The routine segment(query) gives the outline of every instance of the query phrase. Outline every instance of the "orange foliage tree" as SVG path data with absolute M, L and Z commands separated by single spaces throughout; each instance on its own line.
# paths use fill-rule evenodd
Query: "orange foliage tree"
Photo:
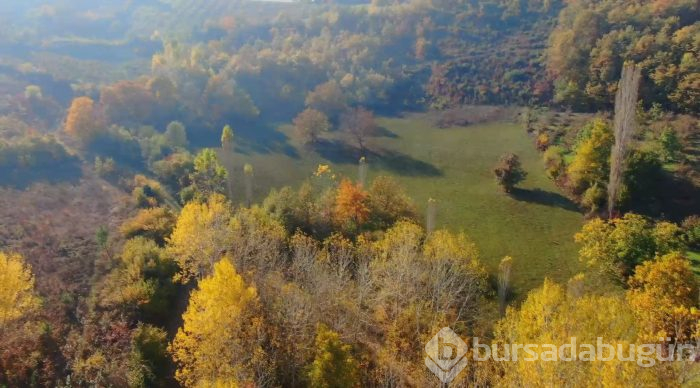
M 98 128 L 98 122 L 93 100 L 88 97 L 78 97 L 73 100 L 67 114 L 65 125 L 65 131 L 70 135 L 85 142 L 91 139 L 95 134 Z
M 334 213 L 335 221 L 340 225 L 354 224 L 355 226 L 359 226 L 368 220 L 370 213 L 368 202 L 368 195 L 360 186 L 352 183 L 349 179 L 345 178 L 339 184 L 336 194 Z

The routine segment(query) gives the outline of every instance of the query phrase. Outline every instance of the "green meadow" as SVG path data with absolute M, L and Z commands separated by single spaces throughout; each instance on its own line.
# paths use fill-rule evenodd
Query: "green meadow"
M 436 198 L 438 206 L 437 226 L 465 232 L 480 248 L 482 261 L 494 272 L 501 258 L 508 255 L 514 258 L 513 283 L 517 294 L 540 285 L 545 276 L 563 282 L 582 269 L 577 259 L 577 249 L 572 237 L 583 224 L 583 217 L 545 175 L 539 155 L 527 133 L 519 125 L 508 122 L 496 122 L 444 129 L 436 127 L 423 116 L 417 115 L 405 118 L 380 118 L 381 135 L 371 139 L 367 154 L 369 165 L 369 179 L 380 174 L 392 175 L 400 181 L 423 213 L 429 198 Z M 242 164 L 249 163 L 255 167 L 255 198 L 260 201 L 274 186 L 295 185 L 312 174 L 318 164 L 329 164 L 335 172 L 353 179 L 357 177 L 359 150 L 342 141 L 338 133 L 330 132 L 319 146 L 309 149 L 294 143 L 290 126 L 282 126 L 274 133 L 277 139 L 269 138 L 260 141 L 266 148 L 258 147 L 244 132 L 237 142 L 235 180 L 242 183 Z M 528 173 L 527 178 L 511 196 L 500 192 L 491 171 L 502 154 L 507 152 L 517 153 Z M 241 187 L 236 196 L 243 194 Z

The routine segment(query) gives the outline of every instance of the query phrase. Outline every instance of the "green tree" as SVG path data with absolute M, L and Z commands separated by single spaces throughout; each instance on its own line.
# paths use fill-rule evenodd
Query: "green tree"
M 204 200 L 213 194 L 225 194 L 228 174 L 225 168 L 220 164 L 216 152 L 212 149 L 208 148 L 201 151 L 194 159 L 194 171 L 190 174 L 191 188 L 193 197 L 198 200 Z
M 189 143 L 187 138 L 186 129 L 182 123 L 178 121 L 174 121 L 169 123 L 164 134 L 165 144 L 172 148 L 187 148 Z
M 666 127 L 663 131 L 659 137 L 659 141 L 661 149 L 662 158 L 667 162 L 677 160 L 679 155 L 682 150 L 682 146 L 678 137 L 675 131 L 670 127 Z
M 309 386 L 315 388 L 348 388 L 357 386 L 359 382 L 358 373 L 358 365 L 352 354 L 351 346 L 342 342 L 338 333 L 333 331 L 321 323 L 318 327 L 315 342 L 316 355 L 313 362 L 310 366 L 307 375 Z

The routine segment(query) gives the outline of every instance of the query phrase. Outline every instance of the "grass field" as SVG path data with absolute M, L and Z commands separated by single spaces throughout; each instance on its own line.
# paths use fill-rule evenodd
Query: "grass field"
M 688 256 L 692 264 L 694 273 L 699 277 L 700 277 L 700 252 L 698 252 L 688 251 Z
M 437 226 L 457 231 L 463 230 L 477 243 L 485 263 L 492 271 L 504 255 L 514 257 L 513 283 L 517 294 L 538 286 L 546 276 L 563 282 L 582 268 L 577 260 L 577 250 L 572 236 L 582 225 L 582 216 L 545 176 L 539 156 L 526 132 L 516 124 L 500 122 L 455 128 L 439 129 L 418 115 L 407 118 L 381 118 L 378 123 L 383 127 L 383 136 L 373 139 L 368 157 L 371 178 L 379 174 L 390 174 L 399 179 L 422 211 L 430 196 L 438 201 Z M 313 151 L 285 142 L 291 128 L 282 127 L 275 141 L 265 141 L 265 148 L 246 141 L 246 133 L 237 138 L 241 149 L 236 154 L 236 164 L 251 163 L 255 170 L 256 197 L 263 198 L 271 187 L 297 184 L 312 173 L 318 163 L 329 163 L 335 171 L 353 178 L 357 175 L 358 151 L 335 139 L 337 134 L 329 134 L 329 140 Z M 500 192 L 493 177 L 492 168 L 504 152 L 513 152 L 520 156 L 529 176 L 512 197 Z M 242 180 L 240 166 L 234 174 L 236 181 Z

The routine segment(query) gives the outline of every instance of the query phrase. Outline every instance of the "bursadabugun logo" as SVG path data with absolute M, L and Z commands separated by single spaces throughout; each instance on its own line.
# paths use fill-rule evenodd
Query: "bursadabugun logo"
M 425 346 L 426 355 L 425 364 L 443 383 L 450 383 L 467 365 L 468 359 L 467 354 L 468 350 L 467 345 L 454 331 L 447 327 L 443 327 Z
M 597 337 L 594 343 L 579 343 L 576 337 L 569 338 L 567 343 L 559 344 L 538 344 L 480 343 L 477 337 L 472 338 L 471 352 L 466 342 L 448 327 L 443 327 L 425 346 L 426 356 L 424 365 L 444 383 L 448 383 L 455 379 L 466 367 L 470 358 L 472 362 L 492 360 L 499 362 L 516 362 L 520 360 L 528 362 L 563 362 L 610 361 L 614 360 L 635 363 L 640 367 L 646 368 L 654 366 L 659 362 L 687 361 L 696 362 L 700 360 L 700 344 L 681 344 L 671 343 L 671 338 L 659 338 L 658 344 L 608 343 L 601 337 Z

